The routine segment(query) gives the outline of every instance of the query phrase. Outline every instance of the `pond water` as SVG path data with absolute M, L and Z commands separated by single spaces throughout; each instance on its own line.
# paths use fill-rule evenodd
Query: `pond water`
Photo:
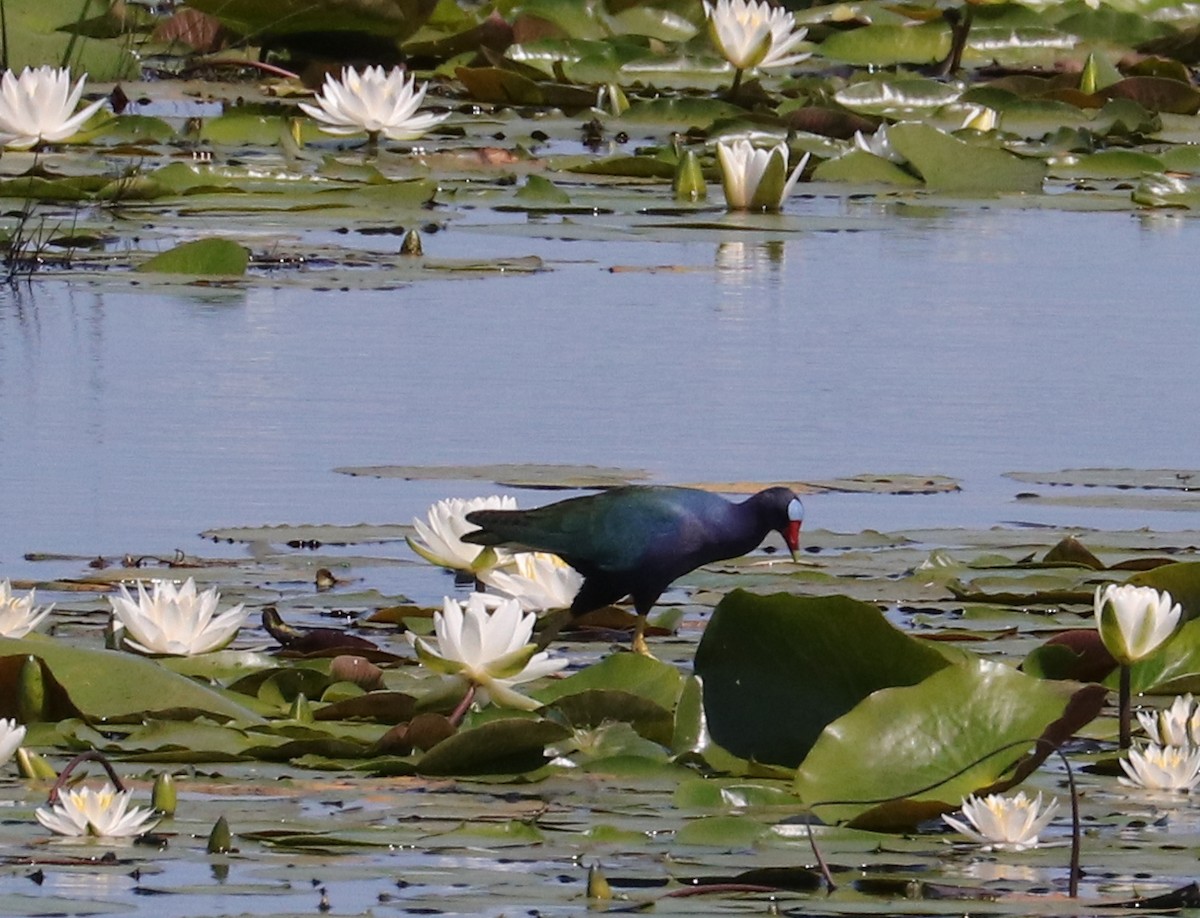
M 199 539 L 206 527 L 284 523 L 405 523 L 441 495 L 493 493 L 490 483 L 357 478 L 333 469 L 370 464 L 588 463 L 646 470 L 659 482 L 816 479 L 864 472 L 942 474 L 960 479 L 962 492 L 929 496 L 815 495 L 808 499 L 810 525 L 839 532 L 941 525 L 980 527 L 1011 521 L 1106 527 L 1194 528 L 1192 514 L 1017 505 L 1014 495 L 1029 488 L 1002 473 L 1078 466 L 1193 467 L 1200 392 L 1192 377 L 1200 336 L 1185 275 L 1198 244 L 1196 223 L 1177 218 L 963 206 L 935 211 L 817 196 L 793 200 L 791 211 L 834 218 L 849 229 L 801 234 L 672 232 L 657 240 L 567 241 L 587 219 L 476 216 L 426 238 L 426 251 L 444 258 L 542 258 L 543 273 L 424 281 L 387 290 L 317 289 L 321 272 L 279 273 L 236 287 L 134 287 L 127 276 L 67 280 L 47 274 L 5 290 L 0 299 L 0 477 L 7 525 L 0 527 L 0 576 L 78 576 L 81 561 L 27 562 L 23 553 L 241 553 Z M 656 899 L 666 857 L 674 875 L 744 869 L 746 853 L 714 854 L 684 828 L 704 814 L 671 796 L 690 773 L 543 783 L 529 797 L 481 786 L 459 795 L 387 780 L 336 782 L 280 765 L 247 766 L 255 797 L 222 784 L 222 765 L 200 765 L 190 777 L 196 786 L 163 854 L 119 853 L 153 863 L 144 876 L 118 865 L 105 883 L 94 866 L 51 870 L 46 888 L 33 890 L 15 866 L 3 881 L 16 909 L 172 914 L 311 912 L 326 885 L 334 913 L 427 911 L 432 902 L 461 914 L 580 912 L 585 862 L 604 859 L 620 892 Z M 209 826 L 227 810 L 236 813 L 236 832 L 329 828 L 378 847 L 333 861 L 322 849 L 272 849 L 241 835 L 245 856 L 214 861 L 201 850 Z M 829 839 L 841 864 L 880 860 L 919 873 L 947 844 L 928 836 L 880 841 L 841 831 Z M 428 565 L 355 571 L 363 586 L 435 603 L 448 581 Z M 756 865 L 808 863 L 807 839 L 747 838 Z M 1056 847 L 1039 854 L 1031 883 L 1062 883 L 1062 827 Z M 763 899 L 721 899 L 702 906 L 707 914 L 762 913 Z M 26 838 L 35 796 L 20 791 L 10 823 Z M 1127 877 L 1103 875 L 1086 892 L 1126 894 Z M 692 901 L 661 899 L 657 909 L 696 915 Z M 948 877 L 981 865 L 949 860 Z M 1192 840 L 1190 824 L 1171 831 L 1181 846 Z M 1062 793 L 1049 769 L 1037 787 Z M 643 832 L 651 818 L 674 842 Z M 396 244 L 362 236 L 364 251 Z M 774 824 L 782 815 L 770 809 L 751 818 Z M 407 555 L 401 543 L 370 551 Z M 525 505 L 556 496 L 524 492 Z
M 1121 527 L 1186 528 L 1191 514 L 1014 507 L 1019 485 L 1002 472 L 1085 466 L 1194 467 L 1200 392 L 1193 375 L 1200 334 L 1188 275 L 1200 237 L 1196 223 L 1167 214 L 1073 213 L 966 205 L 904 217 L 905 207 L 811 196 L 792 200 L 789 211 L 861 220 L 862 231 L 681 237 L 593 243 L 566 240 L 562 218 L 527 218 L 533 228 L 465 222 L 426 239 L 427 253 L 480 259 L 538 255 L 549 270 L 531 275 L 425 281 L 388 290 L 313 289 L 280 272 L 277 284 L 138 290 L 121 277 L 78 283 L 44 274 L 0 293 L 0 474 L 7 524 L 0 528 L 0 568 L 5 576 L 49 575 L 21 559 L 25 552 L 97 553 L 204 551 L 196 533 L 210 526 L 332 522 L 407 522 L 440 495 L 491 493 L 493 485 L 356 478 L 334 472 L 335 467 L 376 464 L 587 463 L 645 469 L 658 481 L 801 480 L 866 472 L 952 475 L 962 481 L 961 493 L 918 497 L 828 495 L 809 498 L 809 524 L 838 531 L 943 524 L 978 526 L 1013 520 Z M 363 248 L 396 244 L 363 237 Z M 526 506 L 549 498 L 526 493 Z

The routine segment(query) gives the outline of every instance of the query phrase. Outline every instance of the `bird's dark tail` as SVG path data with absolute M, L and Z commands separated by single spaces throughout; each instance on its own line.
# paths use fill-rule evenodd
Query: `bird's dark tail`
M 505 523 L 509 523 L 511 511 L 479 510 L 467 514 L 466 518 L 467 522 L 480 526 L 480 529 L 465 534 L 461 537 L 463 541 L 472 544 L 488 546 L 499 546 L 511 541 L 512 537 Z

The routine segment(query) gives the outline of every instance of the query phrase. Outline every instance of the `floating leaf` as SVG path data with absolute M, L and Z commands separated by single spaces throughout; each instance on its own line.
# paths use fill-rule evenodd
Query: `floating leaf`
M 1200 562 L 1178 562 L 1159 566 L 1152 570 L 1138 573 L 1130 577 L 1127 582 L 1137 586 L 1147 586 L 1170 593 L 1174 601 L 1182 606 L 1184 620 L 1200 619 Z
M 458 775 L 526 772 L 546 761 L 545 747 L 570 735 L 570 731 L 558 724 L 545 720 L 508 717 L 487 722 L 477 727 L 462 730 L 437 744 L 418 761 L 416 767 L 419 773 L 430 775 Z
M 153 257 L 139 265 L 137 270 L 148 273 L 160 273 L 202 276 L 244 276 L 249 260 L 249 251 L 243 246 L 233 241 L 216 237 L 210 238 L 183 243 Z
M 1114 468 L 1081 468 L 1050 472 L 1006 472 L 1005 477 L 1024 482 L 1053 485 L 1095 487 L 1189 490 L 1200 487 L 1200 470 L 1166 469 L 1147 470 Z
M 225 27 L 238 34 L 253 37 L 259 41 L 272 37 L 311 35 L 325 39 L 324 51 L 330 53 L 337 33 L 360 33 L 364 36 L 377 36 L 395 42 L 410 36 L 428 18 L 437 4 L 435 0 L 327 0 L 315 4 L 312 0 L 188 0 L 188 5 L 216 17 Z
M 0 638 L 0 658 L 16 656 L 22 664 L 30 654 L 43 661 L 57 683 L 67 690 L 71 704 L 87 717 L 109 721 L 138 720 L 145 716 L 189 718 L 200 712 L 219 719 L 257 722 L 262 719 L 251 710 L 215 691 L 167 670 L 151 659 L 122 652 L 76 648 L 61 642 Z M 15 699 L 15 690 L 3 692 L 0 696 Z
M 950 51 L 950 31 L 942 22 L 911 26 L 880 24 L 831 33 L 821 45 L 821 55 L 829 59 L 859 65 L 889 66 L 901 63 L 931 63 L 945 57 Z
M 903 187 L 921 186 L 922 180 L 895 163 L 862 150 L 853 150 L 846 154 L 819 164 L 812 175 L 813 181 L 823 181 L 846 182 L 863 185 L 876 184 L 893 185 Z
M 1004 150 L 967 143 L 925 124 L 903 123 L 891 126 L 888 136 L 893 147 L 911 163 L 930 189 L 963 194 L 1036 193 L 1041 191 L 1046 168 L 1041 161 L 1021 158 Z
M 535 693 L 535 697 L 544 704 L 551 704 L 576 693 L 598 691 L 617 691 L 640 697 L 651 702 L 660 710 L 672 711 L 680 694 L 683 679 L 677 668 L 658 660 L 638 654 L 614 654 L 564 679 L 552 682 L 545 688 Z
M 553 489 L 574 489 L 615 487 L 649 479 L 649 473 L 639 470 L 582 465 L 497 464 L 481 466 L 418 466 L 390 465 L 335 468 L 335 472 L 355 476 L 420 480 L 490 481 L 502 486 Z
M 938 649 L 894 629 L 874 606 L 844 597 L 802 597 L 785 594 L 758 596 L 739 589 L 728 594 L 717 606 L 696 652 L 695 671 L 703 682 L 705 715 L 712 739 L 740 758 L 788 766 L 799 764 L 828 724 L 845 714 L 873 692 L 891 686 L 916 684 L 949 663 Z
M 919 684 L 880 690 L 826 728 L 796 773 L 796 790 L 810 808 L 825 822 L 848 822 L 854 827 L 890 831 L 901 830 L 959 806 L 964 796 L 1002 791 L 1020 782 L 1063 742 L 1098 714 L 1109 692 L 1101 686 L 1039 680 L 995 662 L 972 659 L 942 669 Z

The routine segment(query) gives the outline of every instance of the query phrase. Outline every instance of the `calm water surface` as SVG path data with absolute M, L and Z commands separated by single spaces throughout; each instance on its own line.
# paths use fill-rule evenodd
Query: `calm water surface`
M 660 481 L 805 479 L 869 472 L 940 473 L 962 479 L 963 493 L 928 497 L 816 496 L 809 499 L 810 524 L 836 530 L 946 524 L 977 526 L 1012 520 L 1175 529 L 1199 525 L 1192 515 L 1018 507 L 1003 472 L 1080 466 L 1197 467 L 1200 327 L 1192 281 L 1200 224 L 1173 217 L 971 209 L 943 216 L 890 219 L 882 230 L 794 235 L 785 241 L 583 242 L 511 237 L 457 226 L 426 241 L 439 256 L 480 258 L 539 254 L 553 270 L 530 276 L 431 281 L 387 291 L 317 291 L 290 286 L 153 293 L 46 278 L 0 293 L 0 576 L 47 576 L 47 567 L 23 561 L 25 551 L 102 554 L 207 550 L 196 534 L 208 526 L 330 522 L 407 522 L 439 495 L 492 493 L 492 485 L 352 478 L 331 471 L 346 464 L 589 463 L 646 469 Z M 875 207 L 808 200 L 796 208 L 877 218 Z M 608 270 L 613 267 L 679 266 L 687 270 Z M 537 493 L 520 496 L 527 506 L 548 498 Z

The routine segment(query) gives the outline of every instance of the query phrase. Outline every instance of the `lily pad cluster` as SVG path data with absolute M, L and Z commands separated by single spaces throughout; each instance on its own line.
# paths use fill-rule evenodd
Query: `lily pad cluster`
M 706 188 L 722 179 L 731 209 L 776 209 L 793 190 L 790 163 L 804 163 L 798 186 L 824 194 L 956 205 L 963 198 L 998 197 L 1007 204 L 1078 209 L 1196 209 L 1200 94 L 1192 84 L 1190 38 L 1200 22 L 1186 3 L 1158 3 L 1151 16 L 1117 3 L 1006 3 L 896 7 L 872 1 L 760 15 L 757 4 L 663 0 L 652 5 L 566 0 L 486 6 L 416 0 L 383 4 L 352 0 L 301 5 L 275 0 L 270 3 L 193 3 L 169 15 L 116 9 L 96 21 L 62 8 L 63 55 L 43 56 L 33 66 L 56 60 L 90 76 L 87 109 L 59 103 L 74 132 L 25 133 L 43 149 L 6 158 L 0 197 L 38 202 L 10 227 L 9 272 L 71 264 L 76 271 L 137 267 L 163 275 L 259 276 L 266 268 L 301 283 L 316 270 L 330 283 L 354 253 L 360 264 L 356 283 L 380 284 L 484 268 L 439 260 L 436 249 L 407 260 L 346 240 L 258 238 L 281 217 L 297 228 L 406 234 L 457 225 L 511 233 L 511 213 L 570 216 L 570 233 L 670 235 L 761 230 L 784 234 L 831 228 L 794 202 L 763 223 L 725 214 Z M 239 228 L 212 259 L 150 260 L 231 213 Z M 764 188 L 747 172 L 719 166 L 718 143 L 771 151 Z M 133 245 L 108 245 L 132 208 L 154 225 Z M 76 210 L 71 234 L 34 232 L 41 217 L 64 204 Z M 9 16 L 10 48 L 43 26 L 44 12 Z M 126 53 L 134 42 L 150 82 L 139 82 Z M 406 124 L 393 135 L 418 140 L 386 140 L 393 118 Z M 737 35 L 716 23 L 723 17 L 746 31 Z M 383 135 L 382 148 L 362 142 Z
M 541 800 L 576 799 L 582 782 L 620 793 L 658 794 L 671 844 L 690 851 L 757 845 L 781 871 L 763 874 L 714 869 L 692 878 L 716 891 L 732 883 L 804 896 L 826 884 L 811 862 L 804 823 L 815 821 L 818 845 L 835 866 L 880 846 L 913 846 L 967 897 L 980 894 L 955 865 L 967 850 L 938 818 L 976 800 L 963 814 L 985 825 L 984 801 L 1004 820 L 997 796 L 1015 790 L 1059 807 L 1039 810 L 1037 848 L 1018 842 L 994 855 L 1062 868 L 1068 826 L 1054 750 L 1065 751 L 1093 806 L 1139 813 L 1152 787 L 1154 769 L 1183 770 L 1145 745 L 1118 759 L 1111 673 L 1080 674 L 1094 647 L 1056 639 L 1098 631 L 1092 617 L 1097 584 L 1133 582 L 1188 595 L 1200 564 L 1176 560 L 1178 542 L 1146 533 L 1099 534 L 1047 544 L 1043 533 L 1011 532 L 810 533 L 812 565 L 782 576 L 762 552 L 689 575 L 680 635 L 651 641 L 667 662 L 616 652 L 570 635 L 552 653 L 572 661 L 571 669 L 520 686 L 539 706 L 530 712 L 488 705 L 460 711 L 462 687 L 419 665 L 396 623 L 417 635 L 428 633 L 430 609 L 359 590 L 342 560 L 305 545 L 258 550 L 253 562 L 192 564 L 194 573 L 219 577 L 224 595 L 263 609 L 266 634 L 246 627 L 230 649 L 188 657 L 149 657 L 101 648 L 109 600 L 67 593 L 68 583 L 40 584 L 57 602 L 35 633 L 0 641 L 0 716 L 23 725 L 22 746 L 57 766 L 80 751 L 100 752 L 128 775 L 174 774 L 185 790 L 257 769 L 324 774 L 352 795 L 380 780 L 451 781 L 465 801 L 504 788 L 528 788 Z M 510 844 L 566 845 L 611 852 L 609 837 L 633 853 L 654 845 L 640 822 L 594 810 L 570 835 L 538 820 L 476 824 L 470 831 Z M 281 830 L 234 816 L 232 847 L 288 851 L 372 847 L 396 836 L 390 819 L 365 827 L 297 823 Z M 1163 647 L 1130 668 L 1139 691 L 1171 694 L 1191 690 L 1200 679 L 1200 634 L 1191 620 Z M 1159 716 L 1144 698 L 1137 719 L 1147 741 L 1164 742 L 1190 730 L 1191 708 L 1177 700 Z M 1001 574 L 1010 581 L 1013 603 L 957 598 L 950 585 Z M 301 559 L 338 569 L 333 586 L 315 594 L 283 571 Z M 327 528 L 322 534 L 382 550 L 388 537 L 402 545 L 403 532 Z M 194 792 L 180 798 L 177 820 L 203 839 L 216 816 L 209 805 L 189 815 Z M 855 895 L 885 895 L 895 863 L 856 885 Z M 132 573 L 117 567 L 92 571 L 75 584 L 99 588 Z M 34 833 L 39 795 L 12 784 Z M 357 605 L 354 629 L 331 622 L 331 613 Z M 1094 863 L 1099 840 L 1083 844 L 1084 864 Z M 154 828 L 155 837 L 173 838 L 170 818 Z M 608 870 L 622 896 L 623 872 Z

